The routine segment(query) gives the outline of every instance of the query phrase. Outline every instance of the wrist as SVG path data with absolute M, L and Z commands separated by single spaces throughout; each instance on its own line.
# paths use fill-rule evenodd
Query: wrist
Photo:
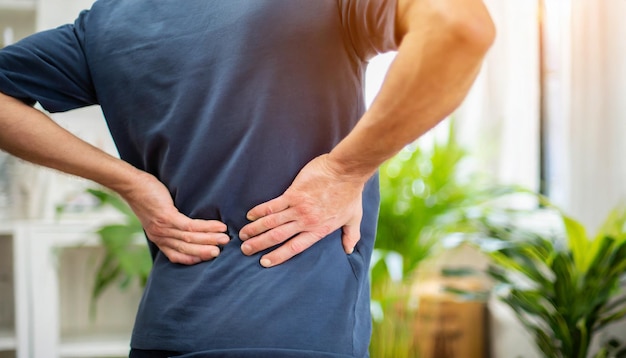
M 108 182 L 101 182 L 101 184 L 116 192 L 125 199 L 129 199 L 139 190 L 146 187 L 149 187 L 151 182 L 157 180 L 154 176 L 144 171 L 140 170 L 125 162 L 123 162 L 121 167 L 117 171 L 118 175 L 114 175 L 115 180 Z M 119 162 L 115 164 L 120 164 Z
M 347 158 L 337 153 L 333 150 L 326 156 L 326 160 L 324 162 L 329 172 L 336 176 L 348 181 L 364 183 L 376 172 L 378 166 L 373 166 L 365 162 Z

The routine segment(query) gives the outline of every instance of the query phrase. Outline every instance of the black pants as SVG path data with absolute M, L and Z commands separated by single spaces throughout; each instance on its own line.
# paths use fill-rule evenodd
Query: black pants
M 129 358 L 167 358 L 175 356 L 182 355 L 182 353 L 178 352 L 171 351 L 149 350 L 145 350 L 131 349 L 129 356 Z

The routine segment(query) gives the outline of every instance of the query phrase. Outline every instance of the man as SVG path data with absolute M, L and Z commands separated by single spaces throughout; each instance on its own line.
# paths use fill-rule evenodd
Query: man
M 203 0 L 173 1 L 99 0 L 73 24 L 32 36 L 0 52 L 0 147 L 18 157 L 90 179 L 116 191 L 129 203 L 141 221 L 150 241 L 155 264 L 138 311 L 131 344 L 131 357 L 366 357 L 370 332 L 368 267 L 374 239 L 378 200 L 376 169 L 382 162 L 438 123 L 462 102 L 494 37 L 494 28 L 481 0 Z M 29 106 L 36 101 L 50 111 L 63 111 L 94 104 L 100 104 L 122 160 L 111 157 L 79 140 Z M 368 60 L 376 54 L 397 49 L 398 53 L 378 96 L 366 113 L 363 102 L 363 75 Z

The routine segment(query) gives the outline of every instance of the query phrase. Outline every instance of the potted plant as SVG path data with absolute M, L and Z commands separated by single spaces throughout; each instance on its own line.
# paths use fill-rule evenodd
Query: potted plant
M 592 342 L 604 328 L 626 316 L 626 291 L 623 286 L 626 275 L 626 208 L 619 208 L 611 213 L 595 237 L 588 237 L 583 224 L 555 209 L 563 227 L 562 233 L 542 233 L 532 232 L 505 221 L 483 220 L 482 226 L 483 233 L 469 237 L 469 242 L 478 247 L 493 260 L 487 272 L 497 283 L 495 294 L 513 310 L 521 322 L 532 335 L 537 346 L 546 358 L 585 358 L 589 356 Z M 626 350 L 617 339 L 610 339 L 597 352 L 593 352 L 593 357 L 626 357 Z

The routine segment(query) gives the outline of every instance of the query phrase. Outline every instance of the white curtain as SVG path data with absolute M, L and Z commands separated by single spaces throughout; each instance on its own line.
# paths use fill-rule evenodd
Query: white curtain
M 622 20 L 626 12 L 626 1 L 618 0 L 545 0 L 546 7 L 545 22 L 546 31 L 544 60 L 546 65 L 543 92 L 546 103 L 546 138 L 547 188 L 550 198 L 567 212 L 584 223 L 593 232 L 612 208 L 626 201 L 626 62 L 626 23 Z M 538 1 L 514 1 L 486 0 L 487 4 L 496 24 L 498 33 L 496 41 L 487 58 L 483 69 L 466 101 L 457 113 L 462 137 L 474 153 L 478 167 L 503 183 L 516 183 L 535 190 L 539 190 L 540 150 L 539 123 L 540 107 L 539 64 Z
M 487 0 L 487 4 L 497 29 L 496 41 L 488 54 L 481 73 L 466 100 L 456 114 L 461 139 L 470 149 L 476 159 L 476 167 L 501 183 L 518 184 L 533 190 L 538 190 L 539 186 L 539 60 L 537 14 L 537 1 L 515 1 Z
M 553 163 L 561 163 L 560 171 L 554 172 L 555 184 L 551 189 L 556 200 L 573 215 L 584 222 L 592 231 L 596 228 L 611 209 L 626 200 L 626 100 L 626 23 L 622 20 L 626 12 L 626 2 L 618 0 L 580 1 L 571 1 L 571 21 L 563 23 L 563 66 L 565 70 L 563 74 L 563 106 L 562 133 L 552 133 L 552 137 L 565 136 L 561 149 L 554 151 Z

